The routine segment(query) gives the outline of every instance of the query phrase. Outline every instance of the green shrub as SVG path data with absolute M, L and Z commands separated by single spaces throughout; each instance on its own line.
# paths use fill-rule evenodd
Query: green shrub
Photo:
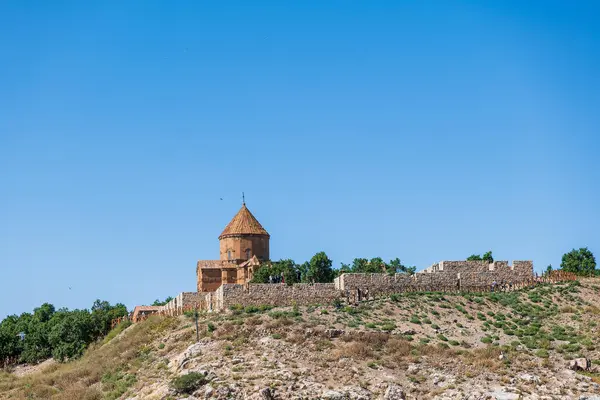
M 171 387 L 178 393 L 191 394 L 199 388 L 206 383 L 206 379 L 204 375 L 200 373 L 196 372 L 192 372 L 187 374 L 179 376 L 175 378 L 171 381 Z
M 443 341 L 448 341 L 448 337 L 447 339 L 443 334 L 439 334 L 438 333 L 437 338 Z
M 421 324 L 421 322 L 419 318 L 415 316 L 412 316 L 410 320 L 411 323 L 417 324 Z
M 541 358 L 548 358 L 549 356 L 549 354 L 547 350 L 545 349 L 540 349 L 535 352 L 535 355 Z
M 488 344 L 493 342 L 492 338 L 488 336 L 485 336 L 480 339 L 480 340 L 483 344 L 484 343 Z
M 384 331 L 394 331 L 392 330 L 396 329 L 396 325 L 391 323 L 386 323 L 388 324 L 385 324 L 380 328 Z

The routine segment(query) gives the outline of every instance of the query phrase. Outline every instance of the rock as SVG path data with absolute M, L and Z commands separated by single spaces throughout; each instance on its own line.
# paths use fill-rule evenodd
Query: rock
M 405 335 L 410 336 L 415 335 L 417 332 L 414 330 L 408 329 L 410 330 L 406 330 L 402 332 L 402 335 Z
M 207 385 L 205 389 L 204 396 L 206 398 L 211 398 L 214 392 L 214 388 L 212 387 L 213 386 Z
M 520 396 L 518 394 L 505 391 L 502 389 L 498 389 L 493 392 L 490 392 L 491 398 L 495 400 L 518 400 Z
M 407 368 L 407 372 L 408 374 L 412 374 L 416 373 L 420 371 L 420 366 L 417 364 L 409 364 Z
M 405 394 L 401 387 L 395 384 L 389 384 L 385 392 L 383 399 L 386 400 L 404 400 L 406 399 Z
M 537 377 L 537 376 L 525 373 L 523 373 L 518 376 L 518 377 L 520 380 L 525 382 L 538 384 L 540 381 L 539 377 Z
M 326 336 L 330 338 L 336 338 L 345 334 L 345 332 L 344 330 L 336 329 L 326 329 L 325 332 Z
M 572 360 L 569 363 L 569 367 L 570 369 L 575 371 L 580 370 L 586 371 L 590 368 L 591 364 L 589 360 L 585 358 L 580 358 Z
M 346 395 L 340 392 L 332 390 L 328 390 L 330 391 L 326 391 L 323 395 L 322 398 L 328 400 L 345 400 L 347 399 Z
M 260 398 L 264 400 L 273 400 L 274 398 L 271 389 L 267 387 L 268 388 L 261 389 L 259 393 L 260 394 Z

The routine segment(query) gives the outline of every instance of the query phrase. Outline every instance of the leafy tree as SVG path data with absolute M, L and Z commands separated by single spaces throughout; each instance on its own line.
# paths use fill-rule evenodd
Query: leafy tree
M 68 311 L 64 310 L 56 314 L 52 321 L 52 326 L 49 333 L 49 340 L 52 351 L 52 356 L 58 361 L 63 361 L 77 357 L 82 355 L 86 347 L 93 339 L 93 334 L 94 324 L 92 316 L 87 310 L 78 310 Z
M 298 283 L 302 280 L 299 276 L 300 270 L 294 261 L 290 259 L 283 259 L 276 262 L 270 262 L 263 264 L 255 271 L 251 283 L 269 283 L 269 276 L 279 276 L 283 275 L 285 283 L 288 284 Z
M 7 358 L 29 363 L 36 363 L 52 356 L 61 361 L 80 356 L 88 345 L 92 342 L 107 334 L 111 327 L 111 321 L 116 318 L 127 314 L 127 308 L 122 304 L 112 305 L 105 301 L 97 300 L 92 307 L 92 311 L 84 310 L 73 310 L 61 309 L 57 311 L 53 305 L 46 303 L 35 309 L 33 314 L 24 313 L 19 316 L 14 315 L 6 318 L 0 323 L 0 367 Z M 24 337 L 19 337 L 22 332 Z
M 297 266 L 297 270 L 299 271 L 301 278 L 301 282 L 308 282 L 308 273 L 310 265 L 310 263 L 309 262 L 305 262 L 302 264 Z
M 596 262 L 593 253 L 586 247 L 578 250 L 574 249 L 568 253 L 565 253 L 562 257 L 561 268 L 562 270 L 575 273 L 579 275 L 594 275 L 596 272 Z
M 367 273 L 369 270 L 369 263 L 368 259 L 364 258 L 355 258 L 352 263 L 351 271 L 354 273 Z
M 152 304 L 152 306 L 163 306 L 167 304 L 174 299 L 170 296 L 163 301 L 158 300 L 160 299 L 156 299 Z
M 321 282 L 323 283 L 332 282 L 334 277 L 334 272 L 332 268 L 332 260 L 328 258 L 325 252 L 319 252 L 312 257 L 309 263 L 307 275 L 308 282 Z
M 485 261 L 489 263 L 493 263 L 494 261 L 492 254 L 492 251 L 487 251 L 489 252 L 484 253 L 483 258 L 481 255 L 475 254 L 470 255 L 472 256 L 467 257 L 467 261 Z
M 547 266 L 545 273 L 545 275 L 550 275 L 550 274 L 553 270 L 552 266 L 551 264 Z
M 491 263 L 495 262 L 494 261 L 492 254 L 492 251 L 489 251 L 483 254 L 482 260 L 487 262 L 491 264 Z
M 411 266 L 409 267 L 405 267 L 405 271 L 402 271 L 410 275 L 414 275 L 416 272 L 417 267 L 415 266 Z

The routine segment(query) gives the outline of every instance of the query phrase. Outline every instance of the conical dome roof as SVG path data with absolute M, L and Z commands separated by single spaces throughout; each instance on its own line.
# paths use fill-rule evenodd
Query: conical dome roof
M 244 203 L 238 213 L 237 213 L 226 227 L 219 237 L 219 239 L 231 236 L 248 235 L 260 235 L 270 237 L 268 233 L 248 209 Z

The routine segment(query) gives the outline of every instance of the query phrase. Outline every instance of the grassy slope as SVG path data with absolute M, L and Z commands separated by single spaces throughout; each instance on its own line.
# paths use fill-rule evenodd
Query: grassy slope
M 224 314 L 202 315 L 200 323 L 204 343 L 202 353 L 188 368 L 213 369 L 221 381 L 230 382 L 241 389 L 264 385 L 301 392 L 306 384 L 325 389 L 356 383 L 374 393 L 380 393 L 385 382 L 396 382 L 403 386 L 418 384 L 416 396 L 426 398 L 450 389 L 465 390 L 474 382 L 503 382 L 524 371 L 537 371 L 545 384 L 544 379 L 564 368 L 567 359 L 584 356 L 600 363 L 600 280 L 586 280 L 580 285 L 572 283 L 538 288 L 517 293 L 474 295 L 452 295 L 436 293 L 405 294 L 366 303 L 358 307 L 335 308 L 329 305 L 259 311 L 255 307 Z M 145 398 L 151 398 L 160 385 L 163 390 L 178 372 L 175 360 L 196 338 L 190 318 L 153 319 L 131 327 L 114 339 L 90 349 L 82 359 L 66 364 L 56 364 L 43 372 L 20 378 L 0 373 L 0 398 L 115 399 L 123 394 L 143 391 Z M 449 381 L 444 387 L 435 386 L 429 381 L 434 373 Z M 331 338 L 330 329 L 343 330 L 344 334 L 338 338 Z M 503 361 L 498 358 L 502 351 L 508 356 Z M 406 368 L 416 363 L 424 368 Z

